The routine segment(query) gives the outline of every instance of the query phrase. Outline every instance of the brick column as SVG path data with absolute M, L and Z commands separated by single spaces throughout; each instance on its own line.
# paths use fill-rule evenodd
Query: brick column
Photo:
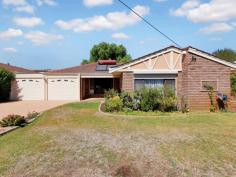
M 133 72 L 124 72 L 122 75 L 122 90 L 130 92 L 134 91 L 134 76 Z

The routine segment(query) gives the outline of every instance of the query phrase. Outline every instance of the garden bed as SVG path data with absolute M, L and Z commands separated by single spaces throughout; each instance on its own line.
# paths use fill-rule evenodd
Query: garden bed
M 6 127 L 0 126 L 0 136 L 4 135 L 21 127 L 23 127 L 31 123 L 37 118 L 38 118 L 40 114 L 35 112 L 34 113 L 28 114 L 28 118 L 25 119 L 25 123 L 21 124 L 23 125 L 11 126 L 4 126 Z

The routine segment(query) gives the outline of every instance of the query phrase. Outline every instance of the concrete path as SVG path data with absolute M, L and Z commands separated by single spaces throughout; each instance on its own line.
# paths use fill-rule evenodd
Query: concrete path
M 16 114 L 20 115 L 25 116 L 29 113 L 34 111 L 38 112 L 42 112 L 58 106 L 61 105 L 71 102 L 74 102 L 72 101 L 18 101 L 14 102 L 0 103 L 0 119 L 10 114 Z

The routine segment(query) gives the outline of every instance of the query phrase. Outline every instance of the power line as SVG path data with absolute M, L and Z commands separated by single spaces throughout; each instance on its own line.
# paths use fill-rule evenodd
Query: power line
M 136 15 L 140 18 L 146 23 L 150 26 L 155 30 L 158 32 L 170 41 L 176 45 L 176 46 L 181 47 L 180 45 L 171 38 L 161 31 L 147 20 L 138 13 L 125 3 L 121 0 L 118 0 L 118 1 L 130 10 Z

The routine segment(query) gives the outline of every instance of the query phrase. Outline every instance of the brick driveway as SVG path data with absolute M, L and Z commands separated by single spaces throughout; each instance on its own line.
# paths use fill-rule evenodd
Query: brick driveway
M 14 102 L 0 103 L 0 119 L 10 114 L 17 114 L 25 116 L 26 115 L 30 112 L 36 111 L 37 112 L 42 112 L 55 107 L 71 102 L 72 101 L 18 101 Z

